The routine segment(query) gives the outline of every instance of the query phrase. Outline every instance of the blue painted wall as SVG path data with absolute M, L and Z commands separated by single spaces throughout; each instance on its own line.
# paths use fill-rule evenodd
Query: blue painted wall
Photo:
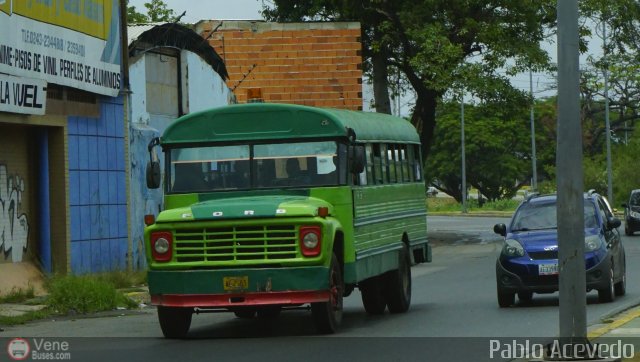
M 80 117 L 69 117 L 68 124 L 70 214 L 71 234 L 70 257 L 71 269 L 74 274 L 92 273 L 126 269 L 128 254 L 127 205 L 125 163 L 124 115 L 123 98 L 100 97 L 100 118 Z

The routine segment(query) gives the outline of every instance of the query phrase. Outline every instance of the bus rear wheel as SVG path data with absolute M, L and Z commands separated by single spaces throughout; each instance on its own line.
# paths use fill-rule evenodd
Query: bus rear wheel
M 312 313 L 317 330 L 321 333 L 330 334 L 336 332 L 342 320 L 344 283 L 342 276 L 341 269 L 337 258 L 334 252 L 332 256 L 329 272 L 329 282 L 330 300 L 326 302 L 311 303 Z
M 386 308 L 387 304 L 382 287 L 385 281 L 381 275 L 364 280 L 358 284 L 361 294 L 363 306 L 368 314 L 375 315 L 383 314 Z
M 404 313 L 410 308 L 412 290 L 411 275 L 411 270 L 409 250 L 407 245 L 403 243 L 403 246 L 399 253 L 398 260 L 398 269 L 389 272 L 385 274 L 386 282 L 384 288 L 384 293 L 390 313 Z
M 191 323 L 193 310 L 190 308 L 167 307 L 159 306 L 157 308 L 158 317 L 162 332 L 165 337 L 175 339 L 185 338 L 188 332 Z

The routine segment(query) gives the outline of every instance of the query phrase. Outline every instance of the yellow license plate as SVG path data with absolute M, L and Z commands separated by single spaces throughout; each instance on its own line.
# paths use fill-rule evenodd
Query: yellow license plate
M 225 291 L 245 290 L 248 289 L 248 276 L 239 276 L 237 277 L 223 277 L 223 287 Z

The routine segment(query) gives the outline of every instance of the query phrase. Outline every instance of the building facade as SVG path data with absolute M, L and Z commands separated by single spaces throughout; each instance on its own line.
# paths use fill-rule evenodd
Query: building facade
M 358 22 L 281 23 L 269 23 L 261 21 L 230 21 L 208 20 L 195 23 L 195 31 L 210 42 L 224 60 L 229 76 L 227 83 L 236 95 L 239 103 L 246 102 L 248 89 L 260 88 L 265 102 L 282 103 L 290 103 L 313 106 L 362 110 L 362 81 L 361 28 Z
M 127 129 L 125 125 L 124 100 L 120 93 L 126 83 L 121 70 L 122 61 L 121 16 L 119 0 L 106 0 L 86 11 L 70 7 L 57 8 L 52 2 L 31 2 L 8 0 L 0 2 L 0 251 L 0 275 L 6 276 L 26 265 L 35 267 L 47 273 L 83 273 L 125 269 L 129 260 L 130 246 L 128 240 L 126 162 Z M 13 284 L 25 286 L 18 275 Z M 12 287 L 0 282 L 0 290 Z

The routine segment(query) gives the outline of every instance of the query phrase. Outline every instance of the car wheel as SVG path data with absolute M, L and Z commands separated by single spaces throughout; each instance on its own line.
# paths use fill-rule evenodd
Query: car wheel
M 368 314 L 375 315 L 383 314 L 387 304 L 383 294 L 382 286 L 384 281 L 382 276 L 377 276 L 365 280 L 359 283 L 359 287 L 361 294 L 363 306 Z
M 614 300 L 615 296 L 615 292 L 614 277 L 613 268 L 611 268 L 609 274 L 609 279 L 605 288 L 599 289 L 598 288 L 598 292 L 599 302 L 604 303 L 612 302 Z
M 625 233 L 627 236 L 631 236 L 633 235 L 633 231 L 630 229 L 629 228 L 628 224 L 629 223 L 625 222 Z
M 331 261 L 329 271 L 329 285 L 330 297 L 329 301 L 313 303 L 311 305 L 312 313 L 316 327 L 320 333 L 335 333 L 342 322 L 344 282 L 342 277 L 341 268 L 334 252 Z
M 385 280 L 383 292 L 390 313 L 404 313 L 410 308 L 412 290 L 411 277 L 411 261 L 408 246 L 404 243 L 398 258 L 398 269 L 388 272 L 382 276 Z
M 528 303 L 532 301 L 533 296 L 533 292 L 522 291 L 517 293 L 518 297 L 518 298 L 521 302 Z
M 616 283 L 614 287 L 616 297 L 617 296 L 622 296 L 626 294 L 626 259 L 623 264 L 623 267 L 621 272 L 622 274 L 621 280 L 617 283 Z
M 498 301 L 499 306 L 502 308 L 508 307 L 515 303 L 515 292 L 512 292 L 501 289 L 503 288 L 498 287 L 497 291 Z
M 164 336 L 168 338 L 176 339 L 185 338 L 188 332 L 191 323 L 193 310 L 189 308 L 168 307 L 158 306 L 157 309 L 159 322 Z

